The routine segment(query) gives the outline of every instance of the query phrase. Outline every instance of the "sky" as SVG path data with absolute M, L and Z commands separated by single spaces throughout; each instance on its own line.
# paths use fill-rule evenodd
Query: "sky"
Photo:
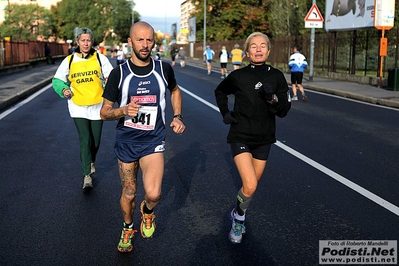
M 147 22 L 152 25 L 155 31 L 159 30 L 162 32 L 171 34 L 171 26 L 173 23 L 177 23 L 177 29 L 179 32 L 180 12 L 180 4 L 184 2 L 184 0 L 134 0 L 135 4 L 134 10 L 141 15 L 141 20 Z

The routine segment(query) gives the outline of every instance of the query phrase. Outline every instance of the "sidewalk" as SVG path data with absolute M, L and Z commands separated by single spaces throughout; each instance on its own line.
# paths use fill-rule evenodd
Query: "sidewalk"
M 31 94 L 39 90 L 51 82 L 51 80 L 55 73 L 61 61 L 56 61 L 55 64 L 46 65 L 42 65 L 19 72 L 15 72 L 8 75 L 0 76 L 0 111 L 13 104 L 28 97 Z
M 392 91 L 369 85 L 364 85 L 356 83 L 314 77 L 312 82 L 308 81 L 308 77 L 305 76 L 303 83 L 304 89 L 319 91 L 366 102 L 390 107 L 399 108 L 399 91 Z M 61 62 L 60 60 L 53 65 L 43 65 L 19 72 L 3 76 L 0 76 L 0 111 L 33 93 L 51 82 L 51 80 Z M 186 65 L 192 65 L 204 68 L 204 75 L 206 75 L 206 65 L 202 60 L 187 58 Z M 212 70 L 216 72 L 211 74 L 220 77 L 220 66 L 218 62 L 212 62 Z M 288 83 L 290 86 L 290 74 L 285 74 Z M 232 65 L 228 63 L 228 70 L 232 72 Z M 174 67 L 180 67 L 178 59 Z M 167 61 L 171 58 L 163 58 Z
M 312 90 L 335 95 L 352 99 L 375 104 L 397 108 L 399 108 L 399 91 L 393 91 L 365 84 L 359 84 L 353 82 L 329 79 L 313 77 L 313 81 L 309 81 L 309 76 L 304 76 L 303 82 L 302 84 L 305 89 Z M 196 65 L 204 68 L 204 74 L 206 74 L 206 65 L 203 60 L 198 59 L 186 58 L 186 65 Z M 220 76 L 220 64 L 217 62 L 212 62 L 212 70 L 217 72 L 217 76 Z M 291 81 L 290 74 L 284 74 L 288 84 L 291 85 Z M 230 73 L 233 69 L 233 66 L 228 64 L 227 68 Z M 176 66 L 179 67 L 179 58 L 176 61 Z M 169 60 L 171 59 L 167 58 L 165 59 Z

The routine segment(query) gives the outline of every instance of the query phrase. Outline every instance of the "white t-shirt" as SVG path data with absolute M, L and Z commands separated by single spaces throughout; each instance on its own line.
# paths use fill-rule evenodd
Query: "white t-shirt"
M 228 63 L 228 54 L 226 50 L 221 50 L 220 61 L 220 63 Z
M 125 57 L 124 52 L 122 50 L 118 50 L 117 53 L 117 60 L 124 61 Z

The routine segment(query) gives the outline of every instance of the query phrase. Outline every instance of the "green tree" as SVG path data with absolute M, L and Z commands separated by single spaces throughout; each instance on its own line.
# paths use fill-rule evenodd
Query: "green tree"
M 36 40 L 38 36 L 43 36 L 47 38 L 53 34 L 55 23 L 55 19 L 51 12 L 43 7 L 34 4 L 24 5 L 11 4 L 11 5 L 6 7 L 5 14 L 5 19 L 0 26 L 0 35 L 4 37 L 5 36 L 11 36 L 15 40 Z
M 52 8 L 53 14 L 58 18 L 57 25 L 57 31 L 59 38 L 75 40 L 74 31 L 75 27 L 89 27 L 93 32 L 96 45 L 97 44 L 103 42 L 104 40 L 108 43 L 114 43 L 125 42 L 129 35 L 130 28 L 132 24 L 132 1 L 122 0 L 64 0 L 57 3 L 57 6 Z M 134 12 L 134 20 L 136 21 L 140 20 L 140 15 L 136 12 Z
M 306 5 L 303 4 L 304 0 L 270 0 L 273 7 L 273 12 L 270 13 L 271 19 L 271 24 L 273 35 L 275 37 L 296 35 L 296 33 L 299 33 L 300 29 L 304 27 L 304 21 L 299 19 L 302 14 L 302 10 L 299 9 L 304 5 L 306 9 Z M 303 3 L 298 3 L 301 1 Z
M 43 36 L 44 36 L 45 39 L 47 39 L 51 36 L 52 36 L 56 35 L 57 31 L 57 26 L 56 28 L 57 21 L 55 17 L 51 11 L 46 9 L 45 9 L 40 18 L 40 21 L 41 23 L 39 27 L 39 34 Z
M 269 1 L 263 0 L 207 0 L 206 21 L 206 27 L 207 41 L 214 41 L 237 40 L 244 39 L 251 33 L 255 31 L 259 31 L 270 34 L 269 15 L 270 5 Z M 204 30 L 204 0 L 195 1 L 196 11 L 192 16 L 196 16 L 197 40 L 203 40 Z
M 312 0 L 270 0 L 271 8 L 272 12 L 270 12 L 270 21 L 272 36 L 276 37 L 289 36 L 297 36 L 309 33 L 310 29 L 305 28 L 305 24 L 304 20 L 308 12 L 312 6 Z M 318 1 L 317 5 L 321 13 L 323 14 L 325 10 L 325 1 Z M 324 32 L 324 29 L 316 29 L 316 32 Z
M 95 44 L 102 42 L 107 32 L 110 28 L 111 4 L 110 0 L 64 0 L 57 3 L 57 6 L 51 9 L 58 19 L 57 23 L 58 33 L 58 37 L 65 39 L 75 40 L 74 31 L 76 27 L 89 27 L 93 32 Z
M 110 23 L 117 42 L 126 42 L 126 41 L 130 34 L 130 28 L 132 24 L 132 8 L 131 1 L 121 0 L 113 0 L 111 4 L 111 19 Z M 138 12 L 134 11 L 134 22 L 140 21 L 140 16 Z

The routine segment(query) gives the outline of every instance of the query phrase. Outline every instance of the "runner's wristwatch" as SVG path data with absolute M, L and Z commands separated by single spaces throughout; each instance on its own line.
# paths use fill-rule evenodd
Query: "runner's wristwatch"
M 174 115 L 174 118 L 178 118 L 179 120 L 183 121 L 183 116 L 181 114 L 178 114 Z

